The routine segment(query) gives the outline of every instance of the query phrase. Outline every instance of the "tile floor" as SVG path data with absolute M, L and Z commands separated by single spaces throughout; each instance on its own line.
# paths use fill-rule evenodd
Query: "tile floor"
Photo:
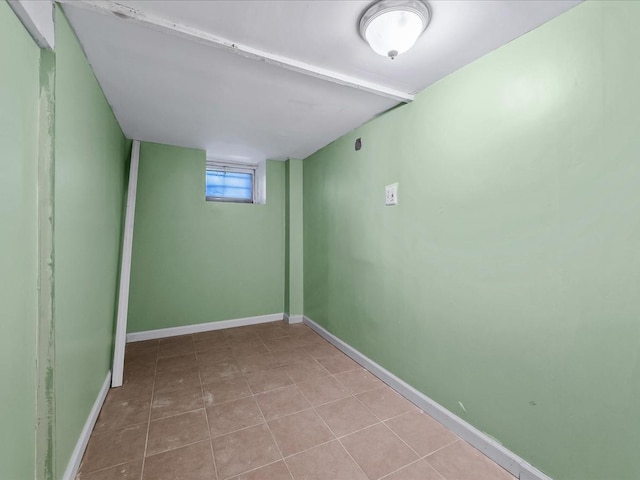
M 126 351 L 124 387 L 110 391 L 96 424 L 78 474 L 77 480 L 379 480 L 513 480 L 512 476 L 406 400 L 305 326 L 273 323 L 129 344 Z

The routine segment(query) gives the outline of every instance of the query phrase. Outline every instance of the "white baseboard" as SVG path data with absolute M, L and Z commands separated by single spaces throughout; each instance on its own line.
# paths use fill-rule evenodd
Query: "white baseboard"
M 126 336 L 127 343 L 148 340 L 164 338 L 229 328 L 259 324 L 283 320 L 285 313 L 275 313 L 271 314 L 251 317 L 247 317 L 221 321 L 175 327 L 145 331 L 129 333 Z
M 62 480 L 74 480 L 78 470 L 94 427 L 110 387 L 111 381 L 111 371 L 109 371 L 103 384 L 99 392 L 95 402 L 89 414 L 79 438 L 73 451 L 62 478 Z
M 286 313 L 284 315 L 284 320 L 289 324 L 295 324 L 302 323 L 303 321 L 303 315 L 290 315 Z
M 507 449 L 485 434 L 396 376 L 304 315 L 303 322 L 343 352 L 391 387 L 429 415 L 480 451 L 520 480 L 553 480 L 541 472 L 514 453 Z

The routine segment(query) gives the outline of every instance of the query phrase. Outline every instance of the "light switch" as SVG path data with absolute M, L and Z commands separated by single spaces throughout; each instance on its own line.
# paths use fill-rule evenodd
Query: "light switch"
M 398 203 L 398 183 L 394 183 L 386 186 L 385 189 L 385 206 L 395 205 L 399 204 Z

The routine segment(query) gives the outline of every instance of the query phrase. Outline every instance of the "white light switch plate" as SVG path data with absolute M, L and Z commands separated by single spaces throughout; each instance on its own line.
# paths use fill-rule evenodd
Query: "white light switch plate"
M 385 205 L 389 206 L 398 204 L 398 183 L 394 183 L 386 186 L 385 189 Z

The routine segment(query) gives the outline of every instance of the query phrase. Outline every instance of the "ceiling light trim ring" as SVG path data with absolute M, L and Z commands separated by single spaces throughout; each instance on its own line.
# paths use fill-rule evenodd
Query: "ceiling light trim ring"
M 362 39 L 369 44 L 370 43 L 366 36 L 367 29 L 374 20 L 387 13 L 403 11 L 414 13 L 421 20 L 422 28 L 418 35 L 418 39 L 422 35 L 430 23 L 432 16 L 431 10 L 427 2 L 422 0 L 380 0 L 369 6 L 363 13 L 359 21 L 359 33 Z

